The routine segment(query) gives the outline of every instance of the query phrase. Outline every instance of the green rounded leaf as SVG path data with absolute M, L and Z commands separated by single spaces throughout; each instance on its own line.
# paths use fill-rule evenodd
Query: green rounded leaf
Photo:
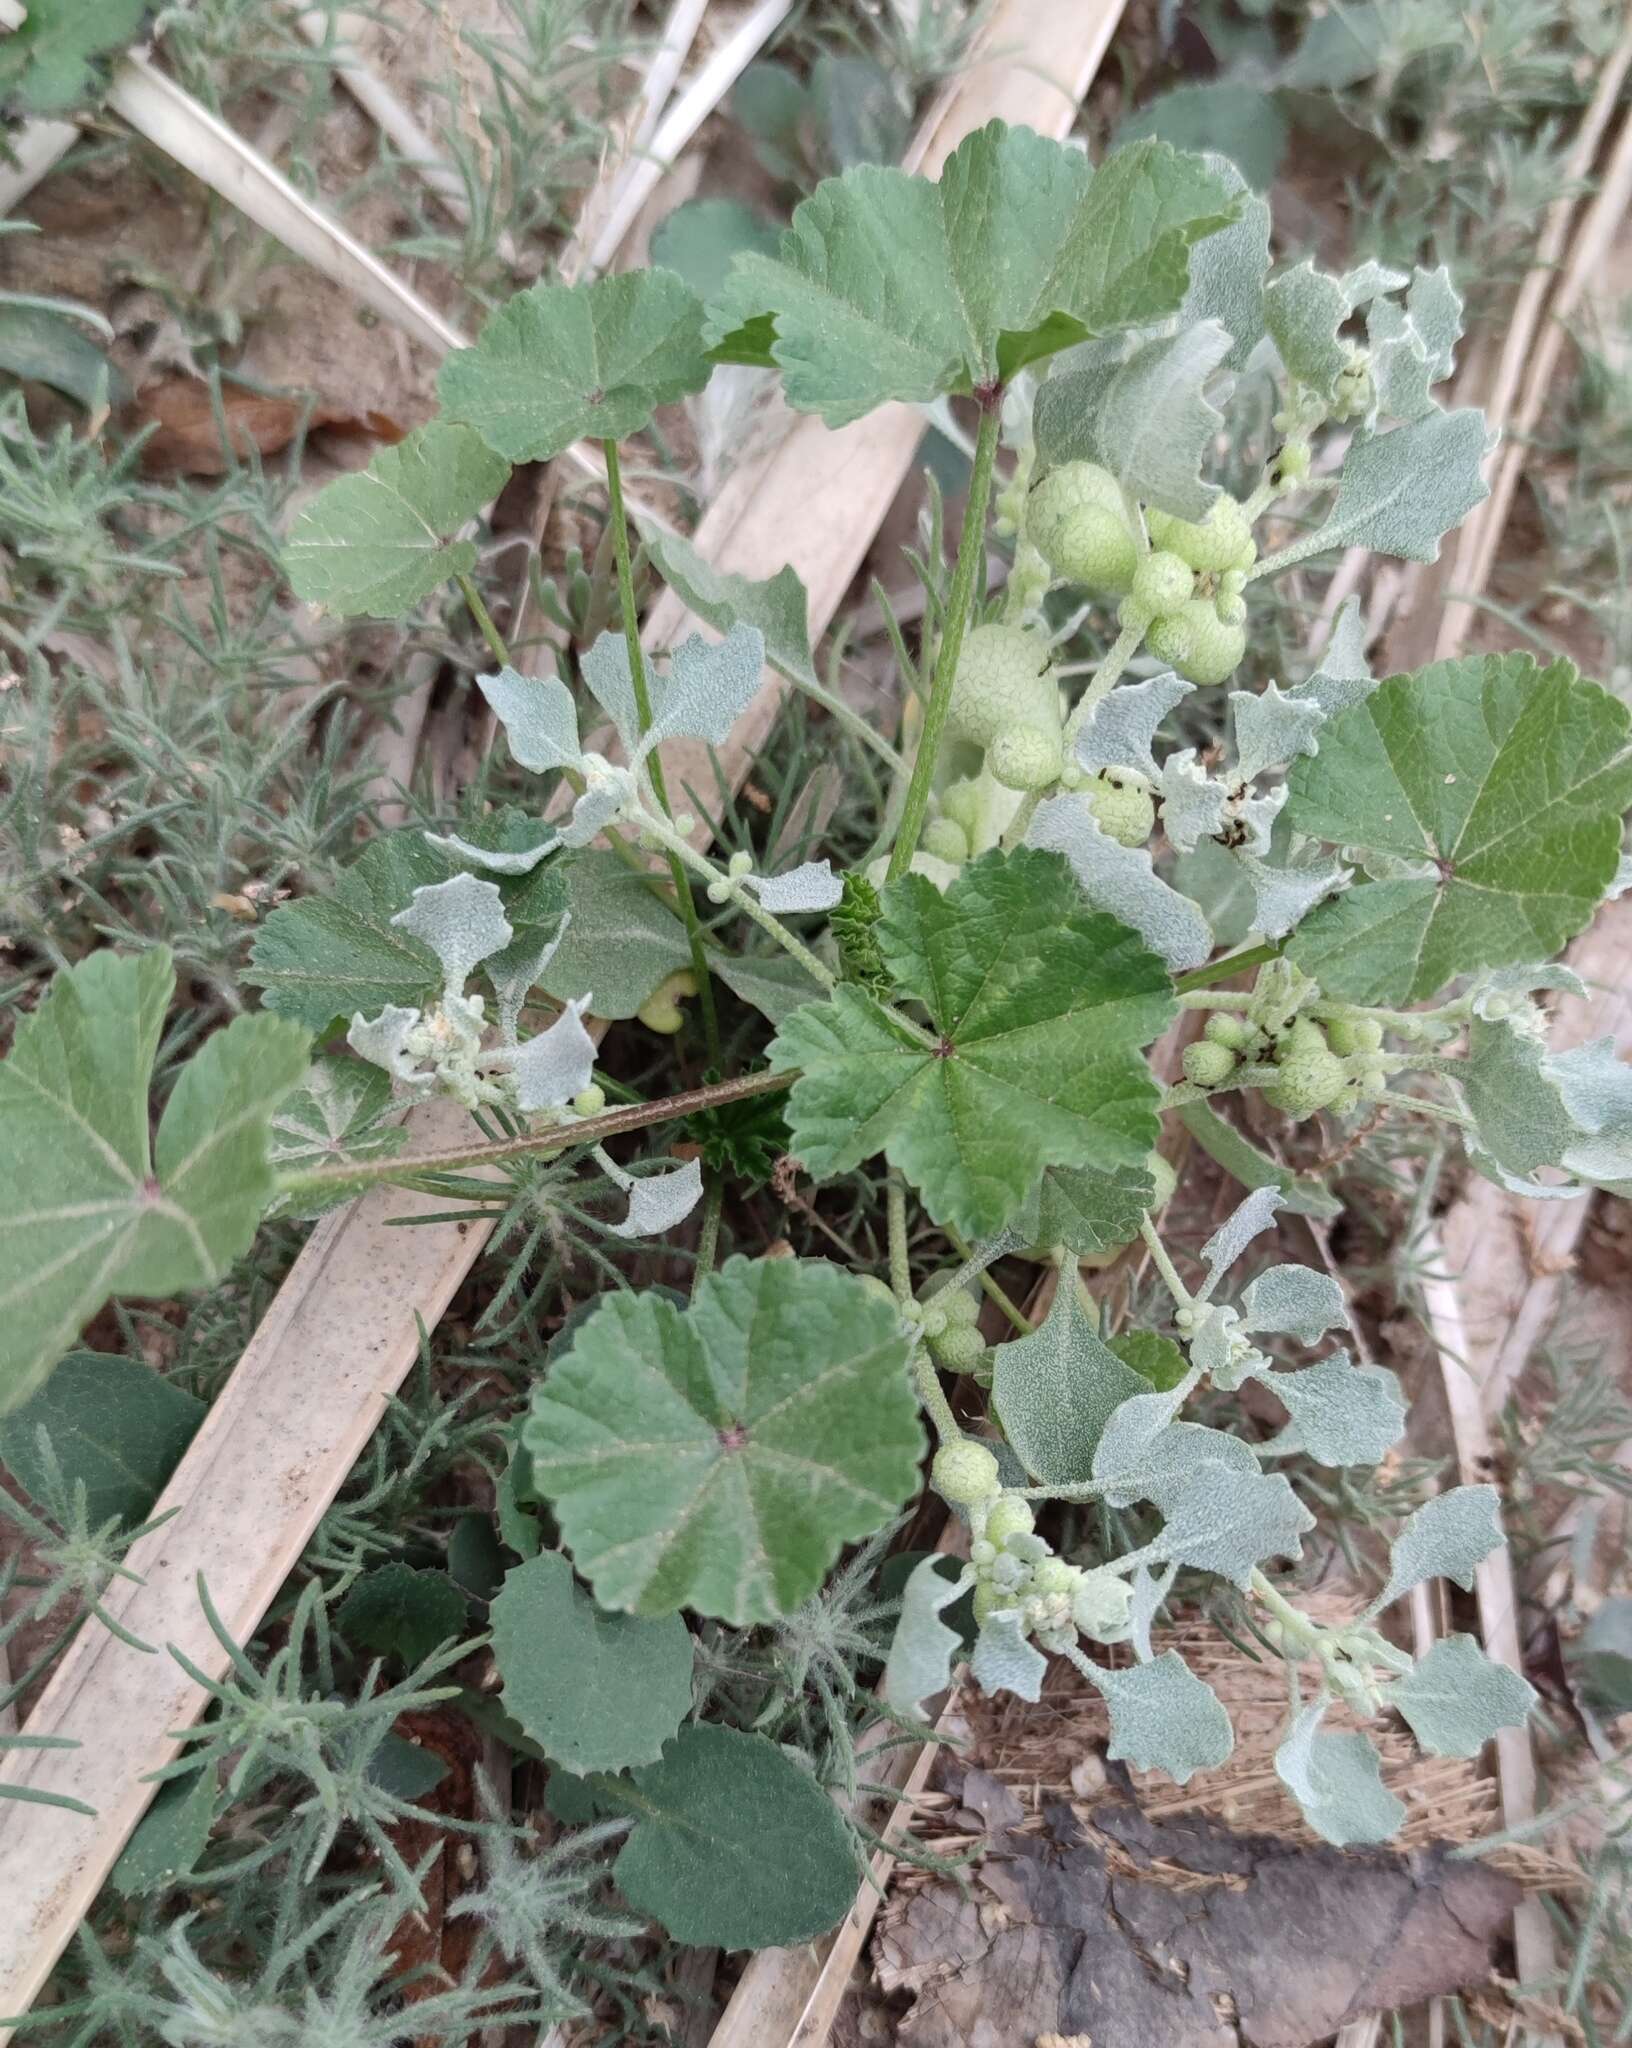
M 34 1499 L 41 1500 L 47 1480 L 37 1432 L 43 1427 L 67 1485 L 85 1484 L 87 1516 L 93 1526 L 115 1516 L 132 1525 L 146 1518 L 207 1412 L 205 1403 L 134 1358 L 76 1351 L 63 1359 L 44 1386 L 0 1422 L 0 1462 Z
M 859 1873 L 848 1829 L 836 1806 L 810 1775 L 767 1738 L 717 1725 L 693 1724 L 683 1730 L 663 1758 L 623 1779 L 596 1778 L 595 1795 L 636 1816 L 638 1823 L 613 1866 L 614 1881 L 631 1906 L 659 1921 L 677 1942 L 734 1949 L 795 1945 L 812 1939 L 840 1921 L 855 1896 Z
M 1318 755 L 1294 763 L 1285 817 L 1294 830 L 1360 851 L 1385 872 L 1316 907 L 1285 948 L 1289 957 L 1319 980 L 1325 995 L 1366 1003 L 1400 1004 L 1429 998 L 1453 977 L 1480 968 L 1548 957 L 1585 926 L 1617 876 L 1624 814 L 1632 801 L 1632 712 L 1561 659 L 1542 669 L 1526 654 L 1467 656 L 1390 680 L 1322 730 Z
M 547 1551 L 510 1571 L 491 1609 L 494 1655 L 503 1684 L 503 1707 L 549 1757 L 576 1773 L 619 1770 L 655 1761 L 691 1709 L 693 1649 L 690 1635 L 678 1614 L 650 1620 L 603 1612 L 577 1585 L 566 1557 Z
M 538 1489 L 551 1500 L 567 1547 L 603 1606 L 651 1615 L 689 1606 L 741 1626 L 789 1612 L 814 1592 L 842 1546 L 879 1528 L 916 1489 L 923 1438 L 906 1369 L 909 1350 L 893 1308 L 841 1270 L 815 1261 L 738 1259 L 706 1278 L 686 1311 L 651 1293 L 617 1293 L 600 1304 L 536 1393 L 522 1436 Z
M 445 1642 L 457 1639 L 467 1630 L 467 1600 L 444 1571 L 419 1569 L 394 1561 L 364 1573 L 349 1590 L 336 1613 L 336 1625 L 346 1640 L 382 1656 L 394 1656 L 410 1667 L 422 1661 Z
M 439 375 L 439 396 L 449 417 L 472 426 L 491 450 L 515 462 L 548 459 L 580 438 L 622 439 L 648 425 L 655 409 L 703 388 L 712 370 L 701 343 L 702 303 L 681 278 L 665 270 L 641 270 L 574 286 L 540 283 L 514 297 L 488 320 L 474 346 L 450 354 Z

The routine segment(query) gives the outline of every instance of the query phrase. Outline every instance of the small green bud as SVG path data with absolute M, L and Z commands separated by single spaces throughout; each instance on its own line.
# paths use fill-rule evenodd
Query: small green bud
M 993 1612 L 1016 1605 L 1015 1595 L 1012 1590 L 999 1587 L 988 1582 L 981 1582 L 976 1585 L 973 1596 L 973 1614 L 977 1625 L 983 1624 Z
M 1178 1186 L 1177 1171 L 1169 1160 L 1157 1150 L 1146 1155 L 1146 1166 L 1152 1178 L 1154 1190 L 1150 1206 L 1152 1210 L 1161 1210 L 1172 1197 Z
M 1186 1047 L 1182 1056 L 1182 1067 L 1186 1079 L 1199 1087 L 1210 1089 L 1222 1086 L 1234 1072 L 1237 1063 L 1235 1053 L 1229 1048 L 1204 1038 Z
M 1220 591 L 1215 600 L 1215 610 L 1220 621 L 1231 627 L 1243 625 L 1247 616 L 1247 608 L 1244 598 L 1238 594 L 1234 595 Z
M 1332 1050 L 1342 1056 L 1379 1050 L 1383 1042 L 1383 1028 L 1376 1019 L 1356 1017 L 1337 1017 L 1327 1023 L 1327 1038 Z
M 740 878 L 752 872 L 754 863 L 751 853 L 744 851 L 737 851 L 730 856 L 727 871 L 732 878 Z
M 1197 572 L 1218 572 L 1249 567 L 1256 554 L 1249 523 L 1239 502 L 1222 492 L 1201 522 L 1184 521 L 1151 507 L 1146 514 L 1152 543 L 1159 549 L 1170 550 Z
M 988 1540 L 1000 1546 L 1008 1544 L 1012 1537 L 1032 1532 L 1034 1522 L 1033 1510 L 1028 1502 L 1011 1494 L 1004 1494 L 987 1516 L 985 1531 Z
M 1108 596 L 1125 594 L 1134 577 L 1138 554 L 1137 542 L 1129 526 L 1120 488 L 1109 473 L 1089 462 L 1071 462 L 1053 471 L 1032 489 L 1027 510 L 1027 534 L 1057 576 Z
M 1130 1586 L 1122 1579 L 1088 1574 L 1080 1581 L 1073 1594 L 1071 1617 L 1077 1629 L 1095 1641 L 1109 1644 L 1125 1637 L 1132 1596 Z
M 961 737 L 986 748 L 1012 726 L 1032 726 L 1046 731 L 1059 722 L 1058 690 L 1048 671 L 1049 651 L 1045 640 L 1021 628 L 996 623 L 980 625 L 968 633 L 961 651 L 953 687 L 950 715 L 951 728 Z
M 970 848 L 968 836 L 963 826 L 947 815 L 933 819 L 926 825 L 920 841 L 922 849 L 940 859 L 960 865 L 969 858 Z
M 999 1491 L 999 1465 L 993 1453 L 975 1440 L 965 1438 L 942 1446 L 936 1453 L 931 1466 L 931 1484 L 951 1505 L 972 1506 L 988 1499 Z
M 1266 1100 L 1292 1118 L 1299 1120 L 1335 1103 L 1344 1093 L 1348 1079 L 1344 1062 L 1328 1050 L 1294 1053 L 1279 1063 L 1277 1081 L 1263 1090 Z
M 980 1307 L 976 1299 L 961 1287 L 949 1287 L 940 1291 L 934 1298 L 939 1306 L 943 1308 L 949 1324 L 961 1324 L 972 1326 L 978 1321 Z
M 937 1363 L 951 1371 L 962 1372 L 970 1370 L 983 1356 L 987 1347 L 978 1330 L 968 1325 L 946 1323 L 943 1315 L 943 1326 L 939 1333 L 929 1333 L 930 1347 Z
M 1072 1592 L 1083 1575 L 1080 1570 L 1059 1557 L 1051 1555 L 1035 1564 L 1032 1572 L 1031 1591 L 1043 1597 Z
M 1147 637 L 1152 652 L 1186 679 L 1203 687 L 1223 683 L 1233 672 L 1245 654 L 1245 628 L 1239 623 L 1229 624 L 1222 619 L 1214 599 L 1193 598 L 1178 612 L 1153 621 Z
M 1312 450 L 1307 440 L 1291 439 L 1283 446 L 1275 462 L 1275 475 L 1278 482 L 1284 486 L 1294 485 L 1308 478 L 1312 464 Z
M 1034 726 L 1020 725 L 1003 730 L 989 745 L 985 759 L 994 779 L 1007 788 L 1027 792 L 1038 792 L 1048 788 L 1058 781 L 1063 763 L 1063 750 L 1058 733 Z
M 576 1114 L 582 1117 L 593 1117 L 605 1109 L 607 1099 L 603 1088 L 592 1083 L 573 1097 L 571 1106 Z
M 1232 1013 L 1220 1011 L 1210 1014 L 1204 1027 L 1204 1034 L 1207 1039 L 1238 1053 L 1246 1050 L 1255 1035 L 1253 1028 L 1241 1017 Z
M 1146 606 L 1152 615 L 1164 615 L 1178 611 L 1192 596 L 1195 580 L 1193 571 L 1178 554 L 1158 548 L 1144 557 L 1134 575 L 1130 595 L 1135 603 Z
M 988 1567 L 994 1563 L 997 1555 L 997 1547 L 991 1542 L 982 1538 L 974 1541 L 970 1548 L 970 1560 L 978 1569 Z
M 1090 808 L 1102 830 L 1120 845 L 1133 848 L 1145 844 L 1155 827 L 1155 802 L 1149 785 L 1132 771 L 1101 772 L 1084 786 Z

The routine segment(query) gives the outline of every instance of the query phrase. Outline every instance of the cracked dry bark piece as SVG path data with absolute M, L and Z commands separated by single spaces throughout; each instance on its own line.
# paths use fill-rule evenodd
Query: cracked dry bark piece
M 1267 1837 L 1239 1836 L 1205 1821 L 1117 1829 L 1133 1853 L 1214 1878 L 1188 1887 L 1112 1875 L 1101 1852 L 1084 1839 L 1065 1808 L 1050 1811 L 1051 1837 L 998 1836 L 967 1898 L 951 1883 L 929 1885 L 892 1911 L 876 1942 L 876 1972 L 882 1990 L 914 1997 L 898 2037 L 913 2048 L 991 2048 L 1053 2034 L 1148 2048 L 1305 2048 L 1361 2015 L 1485 1981 L 1519 1891 L 1512 1879 L 1436 1850 L 1405 1855 L 1346 1852 Z

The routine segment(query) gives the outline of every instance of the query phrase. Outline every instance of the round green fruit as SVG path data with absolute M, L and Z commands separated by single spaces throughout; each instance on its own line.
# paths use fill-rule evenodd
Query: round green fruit
M 970 849 L 967 833 L 961 824 L 946 815 L 931 820 L 925 827 L 920 843 L 923 849 L 936 857 L 960 865 L 969 857 Z
M 1178 553 L 1159 548 L 1145 556 L 1134 573 L 1130 595 L 1135 604 L 1145 606 L 1153 617 L 1177 612 L 1192 596 L 1195 581 L 1194 572 Z
M 1214 1043 L 1239 1053 L 1248 1049 L 1254 1035 L 1254 1029 L 1245 1019 L 1232 1013 L 1220 1011 L 1210 1015 L 1204 1027 L 1204 1036 Z
M 1133 580 L 1138 559 L 1137 541 L 1129 527 L 1120 489 L 1109 473 L 1089 462 L 1072 462 L 1055 469 L 1032 490 L 1027 510 L 1026 532 L 1057 577 L 1111 597 L 1125 594 Z
M 1085 786 L 1084 792 L 1097 823 L 1107 836 L 1126 847 L 1143 846 L 1155 827 L 1155 804 L 1151 790 L 1142 777 L 1135 778 L 1131 773 L 1112 771 L 1101 773 Z
M 1210 1089 L 1222 1086 L 1234 1072 L 1237 1063 L 1234 1051 L 1209 1039 L 1203 1038 L 1186 1047 L 1182 1056 L 1182 1067 L 1186 1079 L 1199 1087 Z
M 1010 1538 L 1031 1532 L 1034 1524 L 1034 1515 L 1029 1502 L 1010 1494 L 1005 1494 L 990 1511 L 986 1522 L 985 1531 L 986 1539 L 1001 1546 L 1008 1542 Z
M 1058 732 L 1031 725 L 1013 725 L 999 733 L 988 745 L 986 761 L 994 779 L 1006 788 L 1027 793 L 1044 791 L 1058 782 L 1063 765 L 1063 750 Z
M 1257 554 L 1249 523 L 1239 502 L 1221 493 L 1201 522 L 1181 520 L 1152 507 L 1147 511 L 1147 523 L 1154 546 L 1174 552 L 1196 572 L 1218 572 L 1249 567 Z
M 1203 686 L 1217 685 L 1228 679 L 1245 655 L 1246 639 L 1244 627 L 1221 620 L 1215 601 L 1208 598 L 1192 598 L 1177 612 L 1153 620 L 1146 638 L 1152 653 L 1188 681 Z
M 988 1499 L 999 1490 L 999 1468 L 995 1456 L 984 1446 L 969 1438 L 943 1445 L 936 1453 L 931 1466 L 931 1484 L 951 1505 L 972 1506 Z
M 1010 727 L 1035 727 L 1045 731 L 1059 724 L 1058 691 L 1048 671 L 1049 649 L 1041 638 L 1025 629 L 995 623 L 978 626 L 968 633 L 960 655 L 953 688 L 949 722 L 959 736 L 987 748 Z

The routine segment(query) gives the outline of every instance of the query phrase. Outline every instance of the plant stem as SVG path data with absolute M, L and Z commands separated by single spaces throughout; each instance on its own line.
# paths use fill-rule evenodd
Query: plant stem
M 1181 1307 L 1193 1306 L 1196 1298 L 1184 1284 L 1159 1238 L 1150 1218 L 1147 1214 L 1140 1221 L 1140 1234 L 1150 1252 L 1165 1285 L 1176 1304 Z
M 731 900 L 809 973 L 818 984 L 829 990 L 837 986 L 839 978 L 772 913 L 766 910 L 747 889 L 735 886 L 731 876 L 662 822 L 647 816 L 646 825 L 661 842 L 671 859 L 695 871 L 708 885 L 723 883 L 731 887 Z M 688 896 L 689 884 L 682 884 Z
M 491 616 L 473 580 L 468 574 L 458 573 L 456 580 L 462 595 L 490 651 L 502 667 L 511 667 L 511 659 L 506 643 Z
M 600 443 L 606 464 L 609 508 L 620 609 L 640 734 L 644 737 L 652 722 L 651 700 L 637 614 L 617 442 L 609 438 Z M 722 1060 L 718 1019 L 701 922 L 683 866 L 671 846 L 668 857 L 682 919 L 687 934 L 710 1068 L 719 1070 Z M 647 758 L 646 766 L 655 796 L 666 817 L 673 818 L 657 748 Z
M 1278 957 L 1281 950 L 1280 942 L 1266 942 L 1210 963 L 1180 977 L 1175 982 L 1175 990 L 1182 995 Z
M 895 881 L 909 870 L 926 818 L 937 755 L 950 710 L 954 680 L 974 596 L 977 569 L 985 546 L 988 508 L 1001 419 L 1001 390 L 994 387 L 981 395 L 982 408 L 970 486 L 943 632 L 933 671 L 925 715 L 888 871 L 888 880 Z
M 887 1230 L 891 1288 L 899 1304 L 904 1307 L 913 1300 L 912 1293 L 906 1219 L 906 1198 L 904 1182 L 892 1172 L 886 1186 Z
M 786 1089 L 799 1077 L 797 1069 L 772 1073 L 764 1071 L 734 1080 L 712 1084 L 647 1103 L 631 1103 L 592 1117 L 507 1139 L 445 1148 L 408 1157 L 320 1167 L 276 1176 L 277 1193 L 308 1194 L 386 1183 L 410 1185 L 425 1175 L 492 1165 L 601 1142 L 608 1137 L 689 1116 L 716 1106 Z
M 982 1289 L 1022 1336 L 1033 1334 L 1033 1324 L 1011 1299 L 971 1248 L 955 1231 L 948 1229 L 948 1237 L 963 1263 L 958 1276 L 954 1275 L 954 1285 L 963 1272 L 972 1269 Z M 1000 1250 L 995 1256 L 1003 1256 Z
M 724 1192 L 724 1179 L 717 1174 L 709 1176 L 705 1188 L 704 1204 L 692 1291 L 694 1296 L 706 1276 L 714 1270 L 717 1256 Z
M 1143 641 L 1145 626 L 1123 627 L 1070 714 L 1063 735 L 1063 753 L 1068 763 L 1073 760 L 1076 741 L 1091 712 L 1109 694 Z
M 941 1442 L 958 1442 L 963 1434 L 940 1382 L 932 1360 L 926 1349 L 921 1346 L 915 1355 L 913 1368 L 915 1381 L 921 1402 L 929 1416 Z

